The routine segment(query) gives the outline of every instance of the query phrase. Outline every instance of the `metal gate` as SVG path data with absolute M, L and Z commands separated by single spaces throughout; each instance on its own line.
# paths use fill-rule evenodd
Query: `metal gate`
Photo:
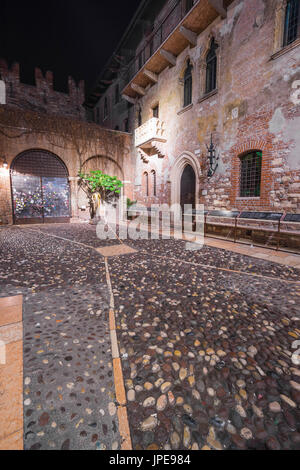
M 35 223 L 47 223 L 68 222 L 70 218 L 70 194 L 67 168 L 61 160 L 55 155 L 50 152 L 43 150 L 30 150 L 22 153 L 15 158 L 12 164 L 10 173 L 11 177 L 12 197 L 13 205 L 14 223 L 18 224 Z

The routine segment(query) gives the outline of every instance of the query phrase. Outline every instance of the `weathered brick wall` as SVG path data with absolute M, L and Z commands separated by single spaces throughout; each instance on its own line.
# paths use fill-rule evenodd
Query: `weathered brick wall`
M 8 169 L 3 168 L 0 160 L 0 224 L 13 223 L 11 194 L 10 167 L 15 157 L 26 150 L 39 149 L 50 151 L 60 158 L 66 165 L 69 175 L 71 198 L 71 216 L 75 219 L 89 219 L 87 200 L 83 192 L 78 187 L 78 172 L 81 168 L 85 171 L 100 169 L 110 175 L 119 177 L 125 184 L 124 191 L 125 195 L 132 199 L 133 195 L 134 156 L 131 150 L 131 136 L 125 133 L 105 130 L 99 126 L 67 118 L 41 114 L 30 111 L 20 110 L 8 105 L 0 105 L 0 156 L 5 155 L 8 165 Z M 85 206 L 85 210 L 80 209 Z
M 164 124 L 167 143 L 157 145 L 160 153 L 148 156 L 133 147 L 135 163 L 134 185 L 134 198 L 144 204 L 180 202 L 178 188 L 182 172 L 181 159 L 189 160 L 197 173 L 197 188 L 196 201 L 205 204 L 207 209 L 265 210 L 295 212 L 300 212 L 300 104 L 300 81 L 300 40 L 283 50 L 282 43 L 285 4 L 284 0 L 236 0 L 229 5 L 226 19 L 218 18 L 198 36 L 196 47 L 187 47 L 177 58 L 176 65 L 165 69 L 158 77 L 158 83 L 146 88 L 146 93 L 128 112 L 125 100 L 115 106 L 114 99 L 115 81 L 98 103 L 101 125 L 113 129 L 117 126 L 122 129 L 124 118 L 130 116 L 130 131 L 138 127 L 138 116 L 140 108 L 143 124 L 152 117 L 152 108 L 159 103 L 159 118 Z M 260 197 L 250 198 L 240 197 L 240 155 L 251 150 L 262 150 L 262 177 Z M 212 36 L 218 44 L 217 54 L 218 58 L 217 91 L 205 96 L 205 60 Z M 193 95 L 192 104 L 183 110 L 183 76 L 188 57 L 193 64 Z M 211 134 L 220 158 L 218 168 L 214 176 L 208 179 L 206 166 L 207 150 Z M 154 30 L 176 2 L 168 0 L 155 21 Z M 177 24 L 182 13 L 179 9 L 165 23 L 166 30 Z M 108 96 L 109 110 L 108 118 L 103 120 L 104 97 Z M 149 194 L 147 197 L 143 176 L 147 172 L 149 179 Z M 141 43 L 136 45 L 136 53 L 140 52 L 149 38 L 149 34 Z M 152 175 L 154 170 L 156 174 L 156 195 L 153 194 Z M 118 76 L 121 91 L 124 76 Z
M 53 85 L 53 73 L 48 70 L 44 76 L 40 68 L 35 68 L 35 86 L 27 84 L 21 82 L 20 77 L 20 67 L 18 63 L 15 63 L 9 68 L 5 60 L 0 59 L 0 77 L 5 83 L 6 104 L 23 109 L 27 109 L 44 113 L 61 115 L 85 120 L 85 110 L 82 105 L 84 101 L 84 82 L 80 81 L 78 87 L 72 77 L 68 77 L 68 85 L 69 93 L 65 93 L 54 90 Z
M 208 209 L 232 208 L 300 212 L 300 105 L 295 96 L 300 78 L 300 49 L 299 40 L 291 47 L 281 50 L 281 43 L 278 39 L 278 24 L 282 28 L 282 15 L 279 23 L 278 12 L 285 2 L 266 0 L 236 0 L 229 8 L 227 18 L 223 20 L 219 18 L 198 36 L 197 47 L 189 47 L 178 56 L 176 65 L 165 69 L 159 76 L 158 82 L 146 90 L 146 96 L 139 99 L 144 123 L 152 117 L 152 107 L 159 101 L 160 119 L 165 123 L 167 143 L 163 145 L 164 157 L 150 156 L 147 164 L 136 151 L 135 198 L 146 204 L 158 201 L 170 202 L 172 193 L 173 177 L 180 178 L 173 170 L 182 154 L 191 154 L 201 172 L 197 202 L 203 202 Z M 263 155 L 261 194 L 258 198 L 239 198 L 240 161 L 239 155 L 248 150 L 261 150 Z M 216 92 L 205 97 L 205 58 L 212 35 L 218 44 L 218 83 Z M 181 79 L 188 56 L 193 64 L 193 104 L 182 111 L 183 87 Z M 216 174 L 208 180 L 206 176 L 205 163 L 211 132 L 220 158 Z M 157 168 L 158 197 L 146 196 L 142 184 L 142 175 L 146 171 L 150 174 L 153 168 Z M 138 108 L 136 107 L 136 125 Z

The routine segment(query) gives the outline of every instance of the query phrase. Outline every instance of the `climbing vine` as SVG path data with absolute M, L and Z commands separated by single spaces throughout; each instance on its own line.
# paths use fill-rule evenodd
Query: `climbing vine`
M 124 137 L 117 133 L 110 132 L 96 124 L 83 121 L 77 119 L 45 114 L 26 110 L 20 110 L 7 105 L 5 106 L 0 106 L 0 134 L 9 139 L 16 139 L 32 134 L 41 134 L 52 145 L 65 150 L 69 149 L 75 152 L 79 160 L 80 169 L 82 169 L 86 156 L 98 155 L 115 156 L 124 145 Z

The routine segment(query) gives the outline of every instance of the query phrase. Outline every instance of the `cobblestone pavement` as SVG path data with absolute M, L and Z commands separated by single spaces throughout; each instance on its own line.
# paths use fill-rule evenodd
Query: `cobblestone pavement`
M 127 243 L 144 251 L 127 258 L 111 258 L 109 262 L 117 312 L 120 345 L 127 391 L 130 426 L 134 449 L 300 449 L 300 369 L 292 363 L 292 344 L 300 335 L 300 285 L 292 281 L 300 281 L 300 272 L 294 269 L 208 247 L 198 252 L 185 251 L 183 241 L 132 241 Z M 242 274 L 210 268 L 204 264 L 242 271 Z
M 300 338 L 300 271 L 295 269 L 210 247 L 197 251 L 186 251 L 184 242 L 171 240 L 139 241 L 126 241 L 137 253 L 112 257 L 108 261 L 115 303 L 119 343 L 128 402 L 128 411 L 133 449 L 300 449 L 300 368 L 292 362 L 293 342 Z M 103 257 L 92 249 L 50 236 L 54 235 L 96 247 L 120 243 L 115 240 L 101 241 L 96 238 L 95 227 L 77 224 L 38 227 L 43 233 L 37 234 L 26 228 L 0 230 L 2 258 L 0 276 L 1 290 L 5 295 L 22 291 L 25 295 L 24 329 L 25 391 L 25 440 L 27 448 L 96 448 L 120 445 L 116 419 L 114 406 L 110 347 L 107 328 L 107 295 Z
M 14 295 L 21 292 L 24 296 L 23 315 L 24 335 L 24 449 L 118 449 L 120 445 L 113 378 L 110 338 L 108 324 L 108 292 L 106 284 L 103 258 L 94 251 L 81 246 L 34 232 L 28 228 L 0 229 L 0 296 Z

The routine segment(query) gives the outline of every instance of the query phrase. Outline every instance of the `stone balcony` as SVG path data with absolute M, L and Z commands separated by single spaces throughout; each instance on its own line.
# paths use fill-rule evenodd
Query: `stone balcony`
M 142 152 L 147 154 L 148 156 L 156 154 L 162 155 L 161 149 L 161 145 L 167 142 L 166 136 L 165 125 L 164 121 L 163 121 L 158 118 L 153 117 L 146 122 L 135 130 L 135 146 Z

